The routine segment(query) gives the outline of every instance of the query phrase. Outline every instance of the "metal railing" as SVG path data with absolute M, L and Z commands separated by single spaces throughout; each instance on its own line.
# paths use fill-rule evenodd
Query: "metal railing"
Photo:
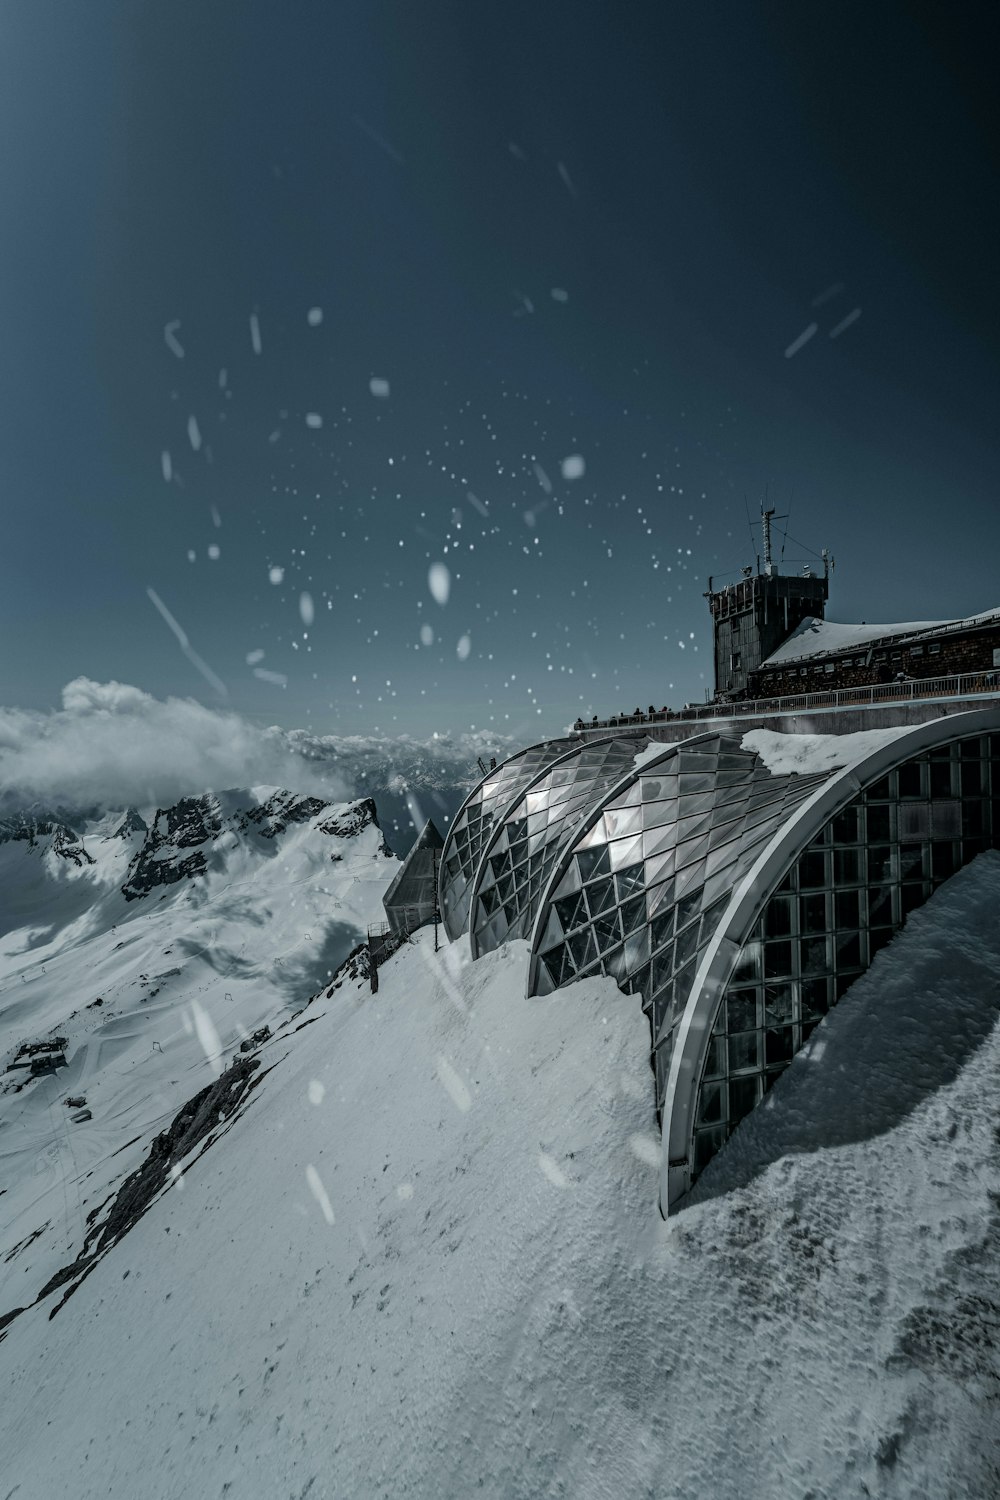
M 610 717 L 606 720 L 576 721 L 574 727 L 576 731 L 643 726 L 660 723 L 736 717 L 758 717 L 820 709 L 834 709 L 974 696 L 1000 693 L 1000 671 L 976 672 L 792 695 L 690 706 L 676 712 L 668 710 Z

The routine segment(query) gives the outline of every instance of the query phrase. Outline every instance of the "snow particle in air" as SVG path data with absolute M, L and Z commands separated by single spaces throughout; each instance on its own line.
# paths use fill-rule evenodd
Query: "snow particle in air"
M 219 1036 L 209 1013 L 194 998 L 191 1003 L 191 1012 L 195 1033 L 213 1072 L 218 1076 L 224 1070 L 220 1055 L 223 1049 Z
M 164 325 L 164 338 L 167 346 L 178 359 L 184 359 L 184 350 L 176 336 L 176 331 L 181 327 L 180 320 L 173 320 Z
M 278 565 L 274 565 L 269 568 L 269 580 L 272 585 L 280 585 L 284 579 L 284 568 Z
M 307 427 L 318 430 L 322 428 L 323 424 L 323 418 L 321 414 L 314 412 L 310 412 L 306 414 L 305 420 Z
M 804 329 L 800 335 L 787 346 L 784 352 L 786 359 L 793 357 L 815 334 L 818 330 L 817 322 L 812 322 Z
M 550 478 L 540 463 L 535 462 L 533 466 L 534 473 L 541 487 L 546 494 L 552 494 L 552 484 Z
M 264 650 L 258 648 L 248 653 L 246 657 L 246 661 L 248 665 L 253 666 L 265 658 L 265 654 Z
M 454 1105 L 462 1112 L 467 1112 L 471 1108 L 472 1098 L 467 1086 L 455 1070 L 443 1055 L 438 1055 L 436 1076 L 449 1095 Z
M 161 454 L 161 467 L 164 480 L 168 483 L 172 480 L 172 462 L 169 450 L 163 450 Z
M 325 1188 L 317 1170 L 314 1165 L 308 1164 L 306 1170 L 306 1177 L 309 1188 L 319 1206 L 328 1225 L 332 1226 L 335 1222 L 334 1212 Z
M 187 428 L 189 440 L 192 448 L 196 452 L 200 450 L 202 444 L 202 440 L 198 423 L 195 416 L 191 415 L 188 420 Z
M 581 454 L 572 454 L 563 459 L 561 465 L 562 477 L 567 480 L 574 480 L 583 476 L 586 469 L 585 461 Z
M 845 316 L 835 327 L 830 330 L 829 337 L 832 339 L 836 338 L 861 317 L 861 307 L 855 307 L 852 311 Z
M 568 302 L 569 298 L 569 294 L 564 288 L 558 287 L 551 288 L 550 294 L 553 300 L 564 304 Z
M 254 667 L 253 672 L 254 676 L 259 679 L 283 688 L 287 685 L 287 675 L 276 672 L 260 667 Z
M 470 637 L 467 633 L 462 635 L 457 644 L 456 652 L 459 660 L 464 661 L 468 659 L 471 649 L 471 641 Z
M 544 1176 L 556 1187 L 563 1189 L 570 1187 L 571 1183 L 562 1171 L 552 1156 L 544 1152 L 540 1152 L 538 1158 L 538 1165 Z
M 399 1199 L 403 1201 L 407 1201 L 413 1198 L 414 1192 L 413 1184 L 407 1182 L 397 1185 L 396 1190 L 396 1194 Z
M 209 545 L 207 550 L 208 556 L 213 561 L 218 560 L 221 554 L 219 545 L 214 543 Z
M 439 605 L 443 606 L 447 604 L 450 595 L 451 575 L 447 566 L 442 562 L 436 562 L 430 567 L 428 575 L 428 585 L 432 596 Z
M 317 305 L 308 310 L 307 315 L 307 322 L 310 327 L 317 327 L 321 325 L 323 321 L 323 309 Z
M 304 625 L 309 626 L 313 623 L 315 613 L 313 600 L 311 594 L 304 590 L 300 595 L 299 604 L 299 612 Z
M 311 1104 L 318 1107 L 322 1102 L 325 1095 L 325 1089 L 323 1084 L 319 1080 L 313 1079 L 308 1083 L 308 1097 Z
M 189 562 L 196 562 L 196 553 L 194 549 L 189 549 L 187 554 Z
M 250 315 L 249 323 L 252 347 L 255 355 L 260 355 L 262 351 L 262 345 L 259 321 L 257 314 L 254 313 Z
M 420 638 L 421 642 L 425 647 L 429 647 L 433 645 L 435 637 L 433 628 L 429 623 L 425 623 L 421 626 L 420 633 Z
M 643 1163 L 652 1167 L 656 1167 L 660 1164 L 661 1154 L 660 1143 L 651 1135 L 636 1133 L 629 1137 L 628 1145 L 634 1156 Z
M 578 198 L 578 192 L 566 166 L 561 160 L 556 164 L 559 175 L 571 196 L 574 198 Z
M 377 377 L 372 377 L 369 382 L 369 388 L 372 395 L 379 399 L 388 399 L 390 395 L 390 385 L 388 379 Z

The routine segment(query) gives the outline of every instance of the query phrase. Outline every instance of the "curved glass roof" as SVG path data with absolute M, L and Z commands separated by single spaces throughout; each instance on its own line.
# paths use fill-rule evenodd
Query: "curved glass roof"
M 651 1025 L 657 1104 L 663 1126 L 662 1208 L 668 1211 L 807 1039 L 812 1028 L 930 890 L 983 848 L 1000 843 L 1000 710 L 986 708 L 857 740 L 833 766 L 824 752 L 810 763 L 806 736 L 787 757 L 783 747 L 744 748 L 740 737 L 715 730 L 661 748 L 624 735 L 593 742 L 551 741 L 516 756 L 485 778 L 463 807 L 446 847 L 452 923 L 462 932 L 471 906 L 473 955 L 532 930 L 528 994 L 545 994 L 581 976 L 602 973 L 640 999 Z
M 482 856 L 471 902 L 471 938 L 473 958 L 493 949 L 509 938 L 528 936 L 554 861 L 590 805 L 634 767 L 636 756 L 648 746 L 647 737 L 615 737 L 578 744 L 538 773 L 494 825 Z
M 439 905 L 446 932 L 453 942 L 467 927 L 472 887 L 483 851 L 497 816 L 503 812 L 538 771 L 567 750 L 574 742 L 564 738 L 545 741 L 514 754 L 486 775 L 469 795 L 453 821 L 442 852 L 439 882 Z
M 566 851 L 542 903 L 533 938 L 529 993 L 544 994 L 586 972 L 610 974 L 626 992 L 640 993 L 656 1037 L 683 1006 L 692 984 L 700 951 L 709 938 L 737 880 L 750 865 L 763 843 L 830 773 L 774 776 L 755 752 L 741 749 L 738 738 L 713 733 L 667 748 L 599 802 Z

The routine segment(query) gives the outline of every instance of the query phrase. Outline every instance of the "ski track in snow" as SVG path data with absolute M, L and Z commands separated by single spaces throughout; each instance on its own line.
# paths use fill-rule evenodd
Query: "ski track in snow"
M 523 998 L 527 946 L 518 942 L 471 965 L 463 942 L 435 954 L 428 931 L 383 966 L 377 997 L 352 984 L 311 1005 L 303 1034 L 269 1045 L 270 1071 L 248 1111 L 112 1251 L 51 1323 L 42 1306 L 15 1320 L 0 1348 L 0 1438 L 6 1488 L 25 1500 L 53 1497 L 324 1496 L 567 1497 L 600 1500 L 985 1496 L 998 1493 L 997 1114 L 1000 855 L 987 854 L 947 884 L 884 951 L 706 1173 L 686 1209 L 664 1225 L 656 1213 L 657 1165 L 634 1146 L 652 1131 L 647 1027 L 636 1005 L 606 980 L 586 980 L 543 1000 Z M 333 1222 L 314 1192 L 317 1180 L 336 1209 Z

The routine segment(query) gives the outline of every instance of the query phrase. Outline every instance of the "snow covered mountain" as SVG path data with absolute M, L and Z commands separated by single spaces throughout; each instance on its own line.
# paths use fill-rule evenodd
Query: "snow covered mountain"
M 10 816 L 0 826 L 0 1221 L 0 1316 L 34 1296 L 86 1240 L 89 1215 L 144 1156 L 152 1138 L 206 1082 L 220 1075 L 229 1056 L 265 1028 L 277 1029 L 322 986 L 382 916 L 381 894 L 399 866 L 384 841 L 371 800 L 339 805 L 267 787 L 186 798 L 166 809 L 119 809 L 75 826 L 38 811 Z M 9 1252 L 27 1237 L 32 1245 L 30 1263 Z
M 514 942 L 472 965 L 462 943 L 435 952 L 427 930 L 386 963 L 374 997 L 357 959 L 317 986 L 316 933 L 325 901 L 361 920 L 394 870 L 364 803 L 336 812 L 261 793 L 255 799 L 198 799 L 118 838 L 82 831 L 86 863 L 54 851 L 55 831 L 16 841 L 63 893 L 100 885 L 116 932 L 88 924 L 88 915 L 8 933 L 0 1013 L 12 1039 L 65 1039 L 66 1068 L 20 1062 L 0 1114 L 0 1440 L 5 1498 L 248 1496 L 585 1497 L 590 1500 L 992 1496 L 1000 1492 L 997 1113 L 1000 854 L 982 855 L 915 911 L 705 1173 L 689 1208 L 665 1225 L 656 1213 L 658 1162 L 646 1024 L 637 1006 L 603 978 L 525 1000 L 526 945 Z M 161 863 L 175 872 L 199 851 L 207 867 L 125 899 Z

